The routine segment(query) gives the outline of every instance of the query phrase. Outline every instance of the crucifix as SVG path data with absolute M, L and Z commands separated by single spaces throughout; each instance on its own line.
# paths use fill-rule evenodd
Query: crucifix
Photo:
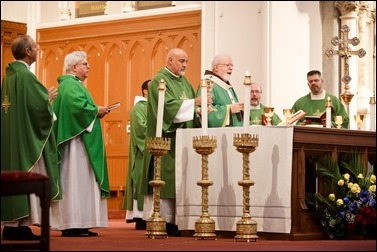
M 366 51 L 362 48 L 358 50 L 354 51 L 350 49 L 350 43 L 354 46 L 359 45 L 360 41 L 356 36 L 351 39 L 348 38 L 348 34 L 351 29 L 346 25 L 341 26 L 341 39 L 337 36 L 332 38 L 331 43 L 335 46 L 339 46 L 338 50 L 331 49 L 326 50 L 325 54 L 329 57 L 338 54 L 344 61 L 344 75 L 342 78 L 342 82 L 345 83 L 345 88 L 344 93 L 340 94 L 342 99 L 347 106 L 348 111 L 348 106 L 351 101 L 354 95 L 348 90 L 350 89 L 349 84 L 352 79 L 349 75 L 349 58 L 353 55 L 357 55 L 360 59 L 366 55 Z

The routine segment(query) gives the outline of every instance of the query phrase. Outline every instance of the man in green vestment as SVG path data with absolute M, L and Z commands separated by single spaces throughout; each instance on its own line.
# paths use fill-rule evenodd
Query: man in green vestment
M 298 99 L 291 108 L 296 112 L 300 110 L 305 111 L 307 116 L 318 115 L 322 114 L 326 109 L 326 102 L 329 96 L 331 100 L 332 112 L 331 119 L 331 123 L 332 127 L 336 127 L 334 120 L 334 116 L 343 116 L 343 121 L 342 128 L 349 128 L 349 117 L 343 105 L 339 99 L 335 96 L 325 91 L 322 86 L 323 86 L 324 81 L 321 77 L 321 72 L 317 70 L 312 70 L 307 73 L 307 79 L 309 88 L 311 91 L 310 93 Z M 297 121 L 297 125 L 306 125 L 307 123 L 304 118 Z M 321 124 L 325 124 L 324 120 Z
M 64 67 L 66 74 L 58 77 L 58 95 L 53 104 L 53 108 L 58 120 L 53 126 L 57 141 L 63 198 L 59 203 L 61 211 L 62 225 L 52 226 L 53 230 L 62 230 L 62 237 L 82 237 L 97 236 L 98 234 L 88 229 L 108 226 L 107 209 L 107 200 L 110 196 L 107 163 L 105 148 L 100 120 L 111 111 L 105 106 L 97 106 L 83 82 L 87 78 L 90 67 L 87 58 L 87 54 L 83 51 L 73 51 L 65 56 Z
M 142 214 L 144 202 L 144 196 L 139 193 L 138 183 L 139 184 L 145 150 L 145 145 L 147 121 L 147 104 L 148 88 L 151 80 L 145 80 L 141 86 L 142 96 L 136 96 L 134 100 L 134 105 L 130 112 L 130 131 L 129 154 L 127 176 L 125 193 L 124 195 L 122 208 L 126 210 L 126 218 L 127 222 L 136 222 L 135 229 L 141 230 L 146 228 L 146 224 Z
M 61 199 L 57 149 L 53 130 L 54 114 L 50 102 L 58 95 L 55 86 L 48 90 L 36 77 L 30 70 L 30 65 L 36 61 L 38 53 L 38 47 L 34 40 L 28 34 L 16 38 L 11 45 L 12 54 L 16 60 L 6 67 L 6 74 L 2 80 L 1 101 L 2 106 L 1 115 L 1 171 L 21 171 L 42 173 L 50 178 L 51 186 L 51 196 L 53 201 Z M 32 216 L 39 216 L 31 213 L 40 211 L 40 205 L 33 199 L 34 195 L 22 195 L 1 197 L 1 221 L 4 221 L 3 239 L 16 240 L 30 240 L 39 239 L 27 225 L 31 224 L 41 224 L 41 220 Z
M 147 139 L 152 138 L 156 136 L 156 128 L 159 92 L 158 87 L 161 80 L 165 81 L 165 93 L 163 114 L 162 127 L 162 138 L 169 138 L 171 142 L 170 149 L 161 159 L 161 179 L 165 181 L 165 185 L 161 187 L 161 199 L 160 203 L 161 215 L 167 222 L 167 231 L 169 235 L 173 235 L 178 231 L 175 225 L 175 199 L 176 195 L 175 190 L 175 144 L 176 130 L 180 128 L 193 128 L 198 122 L 195 116 L 195 110 L 201 103 L 201 96 L 195 98 L 195 91 L 190 83 L 184 75 L 187 66 L 188 58 L 187 54 L 183 49 L 175 48 L 169 51 L 167 55 L 165 67 L 158 72 L 153 78 L 148 89 L 147 114 Z M 140 182 L 140 193 L 151 199 L 153 188 L 148 185 L 148 182 L 154 178 L 154 158 L 149 151 L 145 151 L 143 166 Z M 146 207 L 144 204 L 144 213 L 146 213 Z
M 264 114 L 264 110 L 265 106 L 261 103 L 260 102 L 261 98 L 262 90 L 261 86 L 255 83 L 251 83 L 250 100 L 250 125 L 267 125 L 266 117 Z M 277 125 L 281 123 L 282 121 L 279 116 L 275 113 L 272 115 L 271 125 Z
M 229 81 L 233 70 L 233 62 L 231 57 L 226 54 L 220 54 L 215 56 L 212 62 L 212 71 L 206 69 L 204 79 L 212 81 L 210 92 L 212 99 L 212 103 L 208 111 L 208 127 L 219 127 L 242 126 L 243 122 L 242 116 L 243 104 L 239 102 L 236 92 Z M 201 90 L 200 85 L 196 93 L 200 95 Z

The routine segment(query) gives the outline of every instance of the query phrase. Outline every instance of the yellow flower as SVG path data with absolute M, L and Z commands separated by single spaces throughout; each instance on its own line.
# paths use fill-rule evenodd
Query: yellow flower
M 352 188 L 350 189 L 352 193 L 356 193 L 355 194 L 360 192 L 361 190 L 358 184 L 354 183 L 356 184 L 353 184 Z
M 340 186 L 343 186 L 344 184 L 344 180 L 342 179 L 340 179 L 337 184 Z
M 347 186 L 349 187 L 347 188 L 352 188 L 353 187 L 353 183 L 351 182 L 349 182 Z
M 357 177 L 361 179 L 365 178 L 364 177 L 362 173 L 360 173 Z
M 342 199 L 338 199 L 336 202 L 337 205 L 340 206 L 344 204 Z
M 368 189 L 369 192 L 375 192 L 376 190 L 376 185 L 371 185 Z
M 370 182 L 374 184 L 376 183 L 376 177 L 373 173 L 370 178 Z
M 349 181 L 350 175 L 347 173 L 346 172 L 343 176 L 346 181 Z
M 328 196 L 331 201 L 334 201 L 335 199 L 335 194 L 331 193 L 332 194 L 328 194 L 330 195 Z

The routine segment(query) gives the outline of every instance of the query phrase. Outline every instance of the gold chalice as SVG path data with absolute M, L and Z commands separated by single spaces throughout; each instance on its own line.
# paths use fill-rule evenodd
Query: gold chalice
M 274 115 L 274 107 L 265 107 L 264 110 L 264 114 L 266 117 L 267 122 L 267 126 L 271 126 L 273 124 L 271 124 L 273 113 Z
M 357 125 L 357 129 L 360 130 L 361 130 L 361 128 L 363 124 L 365 115 L 363 114 L 356 114 L 358 115 L 354 115 L 355 121 Z
M 335 115 L 337 116 L 334 116 L 334 121 L 337 126 L 338 129 L 340 129 L 342 124 L 343 124 L 344 121 L 343 116 L 339 115 Z
M 290 121 L 293 114 L 293 109 L 283 109 L 283 113 L 286 119 L 285 123 L 286 125 L 290 125 Z

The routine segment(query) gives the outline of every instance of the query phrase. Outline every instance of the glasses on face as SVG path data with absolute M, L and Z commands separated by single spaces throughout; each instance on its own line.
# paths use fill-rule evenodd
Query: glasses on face
M 258 90 L 251 90 L 251 94 L 260 94 L 260 91 Z
M 233 64 L 217 64 L 221 66 L 226 66 L 227 68 L 231 67 L 235 67 L 234 66 Z
M 75 65 L 84 65 L 82 66 L 88 67 L 89 65 L 89 63 L 87 62 L 82 62 Z

